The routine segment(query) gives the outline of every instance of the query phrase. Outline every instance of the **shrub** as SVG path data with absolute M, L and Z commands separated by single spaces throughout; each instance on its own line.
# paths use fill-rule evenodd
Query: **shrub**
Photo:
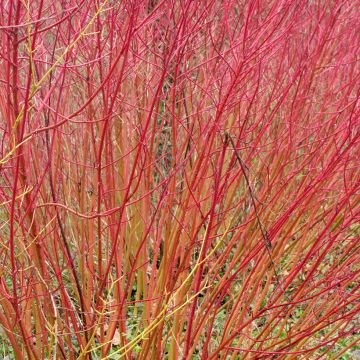
M 359 82 L 357 1 L 218 1 L 163 1 L 11 0 L 1 3 L 0 130 L 0 240 L 0 320 L 3 342 L 15 359 L 239 359 L 340 357 L 356 347 L 359 324 L 359 160 Z

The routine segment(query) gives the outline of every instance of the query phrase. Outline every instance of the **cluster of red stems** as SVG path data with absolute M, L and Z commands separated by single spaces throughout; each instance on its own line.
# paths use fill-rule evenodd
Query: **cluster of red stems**
M 359 327 L 359 229 L 360 197 L 359 144 L 359 2 L 355 0 L 197 0 L 9 0 L 0 2 L 0 326 L 2 341 L 17 359 L 291 359 L 337 358 L 354 348 Z

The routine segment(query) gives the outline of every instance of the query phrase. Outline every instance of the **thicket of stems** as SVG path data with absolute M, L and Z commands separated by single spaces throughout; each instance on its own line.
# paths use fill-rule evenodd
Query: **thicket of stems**
M 338 358 L 356 344 L 355 334 L 359 327 L 359 158 L 359 39 L 358 0 L 277 1 L 104 0 L 32 1 L 10 0 L 0 4 L 0 326 L 16 359 L 205 359 Z

